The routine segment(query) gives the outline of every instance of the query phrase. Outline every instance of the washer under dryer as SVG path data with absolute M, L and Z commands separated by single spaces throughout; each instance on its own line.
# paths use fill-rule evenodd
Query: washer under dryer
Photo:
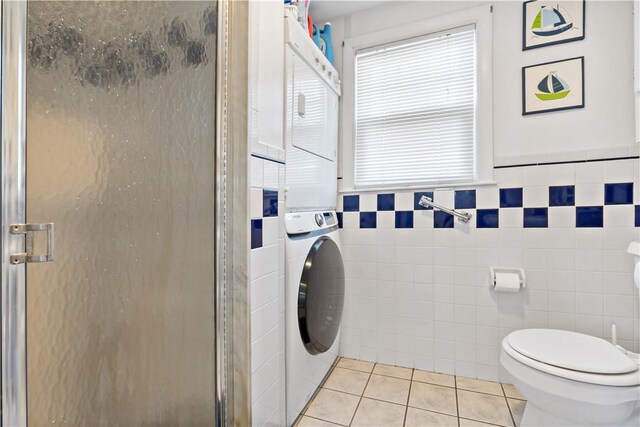
M 344 300 L 345 276 L 340 244 L 337 217 L 334 211 L 328 212 L 304 212 L 286 213 L 285 218 L 285 227 L 287 232 L 286 247 L 286 306 L 285 310 L 286 328 L 286 362 L 287 424 L 291 426 L 328 372 L 338 356 L 340 329 Z

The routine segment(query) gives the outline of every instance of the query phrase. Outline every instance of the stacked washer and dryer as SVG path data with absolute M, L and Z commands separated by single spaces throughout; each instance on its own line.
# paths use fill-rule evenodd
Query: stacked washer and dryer
M 286 328 L 286 402 L 287 424 L 291 426 L 328 372 L 338 355 L 340 328 L 344 298 L 344 271 L 338 231 L 338 219 L 335 211 L 337 199 L 337 174 L 338 102 L 340 87 L 337 73 L 291 14 L 285 11 L 285 69 L 286 77 L 285 122 L 286 178 L 285 198 L 286 258 L 285 318 Z

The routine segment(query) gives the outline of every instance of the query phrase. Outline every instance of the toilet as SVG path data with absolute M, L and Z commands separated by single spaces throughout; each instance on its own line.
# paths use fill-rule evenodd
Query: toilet
M 620 348 L 600 338 L 574 332 L 550 329 L 526 329 L 510 333 L 502 342 L 500 361 L 515 386 L 528 400 L 520 426 L 640 426 L 640 365 Z

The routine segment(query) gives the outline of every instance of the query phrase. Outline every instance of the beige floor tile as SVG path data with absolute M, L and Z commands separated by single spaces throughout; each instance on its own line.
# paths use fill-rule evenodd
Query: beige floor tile
M 477 393 L 458 389 L 458 400 L 459 416 L 464 418 L 505 426 L 511 426 L 513 425 L 508 407 L 505 398 L 481 393 Z
M 452 375 L 443 374 L 439 373 L 422 371 L 415 369 L 413 376 L 413 380 L 416 381 L 434 384 L 452 387 L 455 387 L 455 377 Z
M 362 395 L 370 375 L 370 374 L 353 370 L 340 368 L 336 367 L 331 374 L 323 386 L 325 388 L 353 394 Z
M 412 376 L 412 368 L 407 368 L 394 366 L 382 364 L 376 364 L 376 365 L 373 371 L 374 374 L 389 376 L 404 379 L 410 380 Z
M 341 358 L 336 366 L 343 368 L 354 370 L 371 373 L 375 364 L 376 363 L 370 362 L 357 360 L 346 358 Z
M 502 384 L 504 390 L 504 394 L 509 398 L 513 398 L 521 400 L 526 400 L 526 398 L 518 391 L 516 387 L 510 384 Z
M 468 378 L 462 377 L 456 377 L 456 383 L 458 388 L 461 389 L 478 392 L 492 394 L 499 396 L 504 396 L 502 387 L 500 383 L 487 381 Z
M 357 410 L 351 426 L 364 427 L 373 427 L 392 426 L 403 427 L 406 406 L 371 399 L 363 398 L 360 403 Z
M 405 425 L 407 427 L 458 427 L 458 421 L 457 417 L 437 413 L 423 410 L 411 407 L 408 407 Z
M 456 396 L 455 389 L 442 386 L 423 383 L 413 381 L 409 401 L 409 406 L 416 407 L 422 409 L 458 416 L 457 415 Z
M 305 414 L 311 417 L 348 426 L 354 414 L 360 398 L 356 396 L 344 393 L 326 389 L 321 389 L 307 410 Z
M 495 427 L 495 424 L 490 424 L 472 420 L 465 419 L 463 418 L 459 418 L 460 426 L 461 427 Z
M 307 416 L 303 416 L 296 425 L 296 427 L 335 427 L 333 426 L 339 427 L 339 425 L 325 421 L 313 418 Z
M 363 396 L 385 401 L 404 405 L 406 404 L 411 382 L 407 380 L 388 377 L 373 374 L 370 379 Z
M 508 398 L 507 400 L 511 411 L 511 413 L 515 422 L 516 426 L 520 425 L 523 413 L 526 405 L 526 401 Z

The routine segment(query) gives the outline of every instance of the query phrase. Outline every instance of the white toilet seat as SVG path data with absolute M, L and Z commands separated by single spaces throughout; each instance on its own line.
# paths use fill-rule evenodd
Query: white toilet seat
M 620 374 L 638 371 L 638 364 L 621 351 L 610 342 L 600 338 L 580 333 L 553 329 L 526 329 L 513 332 L 506 338 L 512 348 L 525 356 L 543 363 L 575 371 L 579 371 L 597 374 Z
M 596 374 L 570 370 L 542 363 L 527 357 L 519 353 L 513 349 L 503 341 L 503 349 L 507 354 L 521 363 L 532 368 L 551 375 L 566 379 L 590 384 L 610 386 L 635 386 L 640 385 L 640 371 L 623 374 Z

